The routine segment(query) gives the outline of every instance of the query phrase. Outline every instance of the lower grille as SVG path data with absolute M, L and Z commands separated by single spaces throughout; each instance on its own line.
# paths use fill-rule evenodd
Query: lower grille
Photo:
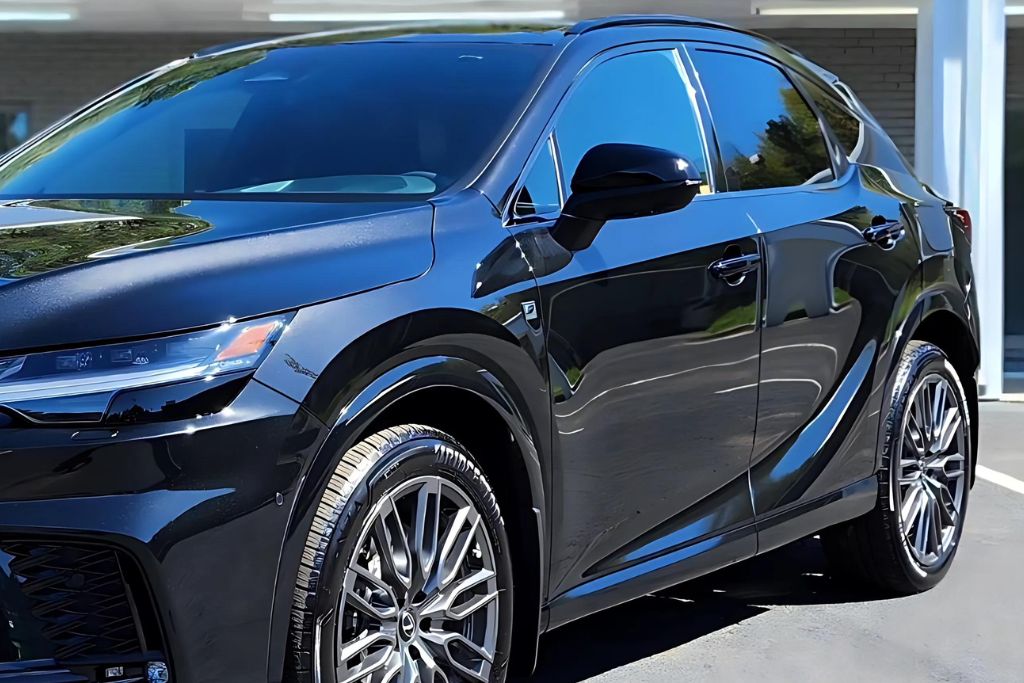
M 40 626 L 43 635 L 52 646 L 55 660 L 69 662 L 96 657 L 139 654 L 144 650 L 142 635 L 124 572 L 125 558 L 118 550 L 97 546 L 20 541 L 0 542 L 0 551 L 10 556 L 10 571 Z

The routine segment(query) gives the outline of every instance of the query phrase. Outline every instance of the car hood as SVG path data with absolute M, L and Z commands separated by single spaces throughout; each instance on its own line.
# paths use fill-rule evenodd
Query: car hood
M 210 200 L 102 200 L 22 201 L 0 203 L 0 353 L 145 336 L 195 328 L 291 309 L 421 276 L 432 264 L 432 206 L 428 203 L 396 203 Z

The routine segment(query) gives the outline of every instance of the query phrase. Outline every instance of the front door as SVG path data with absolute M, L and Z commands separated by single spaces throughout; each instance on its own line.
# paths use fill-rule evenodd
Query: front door
M 739 207 L 714 195 L 710 179 L 690 206 L 670 214 L 606 222 L 591 246 L 576 253 L 562 270 L 538 277 L 548 338 L 555 433 L 553 528 L 551 568 L 552 623 L 559 623 L 610 601 L 625 599 L 685 576 L 685 566 L 754 554 L 753 514 L 747 474 L 754 438 L 759 358 L 759 246 L 754 225 Z M 697 116 L 683 55 L 672 46 L 613 55 L 592 66 L 578 79 L 556 119 L 553 139 L 536 163 L 557 164 L 567 185 L 584 153 L 599 143 L 632 143 L 664 148 L 686 156 L 710 178 L 713 161 Z M 534 169 L 531 179 L 555 175 Z M 532 198 L 553 195 L 534 188 Z

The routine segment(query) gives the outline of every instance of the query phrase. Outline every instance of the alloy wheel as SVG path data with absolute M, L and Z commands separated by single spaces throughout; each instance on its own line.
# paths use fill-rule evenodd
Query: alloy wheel
M 894 468 L 897 481 L 895 502 L 899 508 L 904 545 L 916 563 L 926 569 L 941 565 L 954 549 L 962 517 L 966 480 L 967 425 L 955 391 L 948 380 L 940 374 L 929 374 L 915 387 L 904 416 L 898 468 Z
M 367 517 L 354 553 L 347 567 L 343 591 L 339 599 L 335 632 L 337 683 L 454 683 L 458 681 L 489 681 L 497 641 L 499 600 L 494 551 L 484 520 L 467 494 L 451 481 L 435 476 L 422 476 L 403 483 L 377 503 Z

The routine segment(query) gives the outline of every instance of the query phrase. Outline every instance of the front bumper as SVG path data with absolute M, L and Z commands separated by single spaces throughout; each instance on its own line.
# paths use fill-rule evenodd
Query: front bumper
M 26 670 L 66 670 L 69 677 L 41 680 L 160 680 L 159 663 L 167 663 L 171 680 L 189 682 L 266 681 L 273 606 L 282 545 L 300 472 L 325 435 L 325 427 L 293 401 L 253 380 L 249 382 L 230 406 L 217 414 L 188 420 L 110 428 L 42 427 L 0 423 L 0 680 Z

